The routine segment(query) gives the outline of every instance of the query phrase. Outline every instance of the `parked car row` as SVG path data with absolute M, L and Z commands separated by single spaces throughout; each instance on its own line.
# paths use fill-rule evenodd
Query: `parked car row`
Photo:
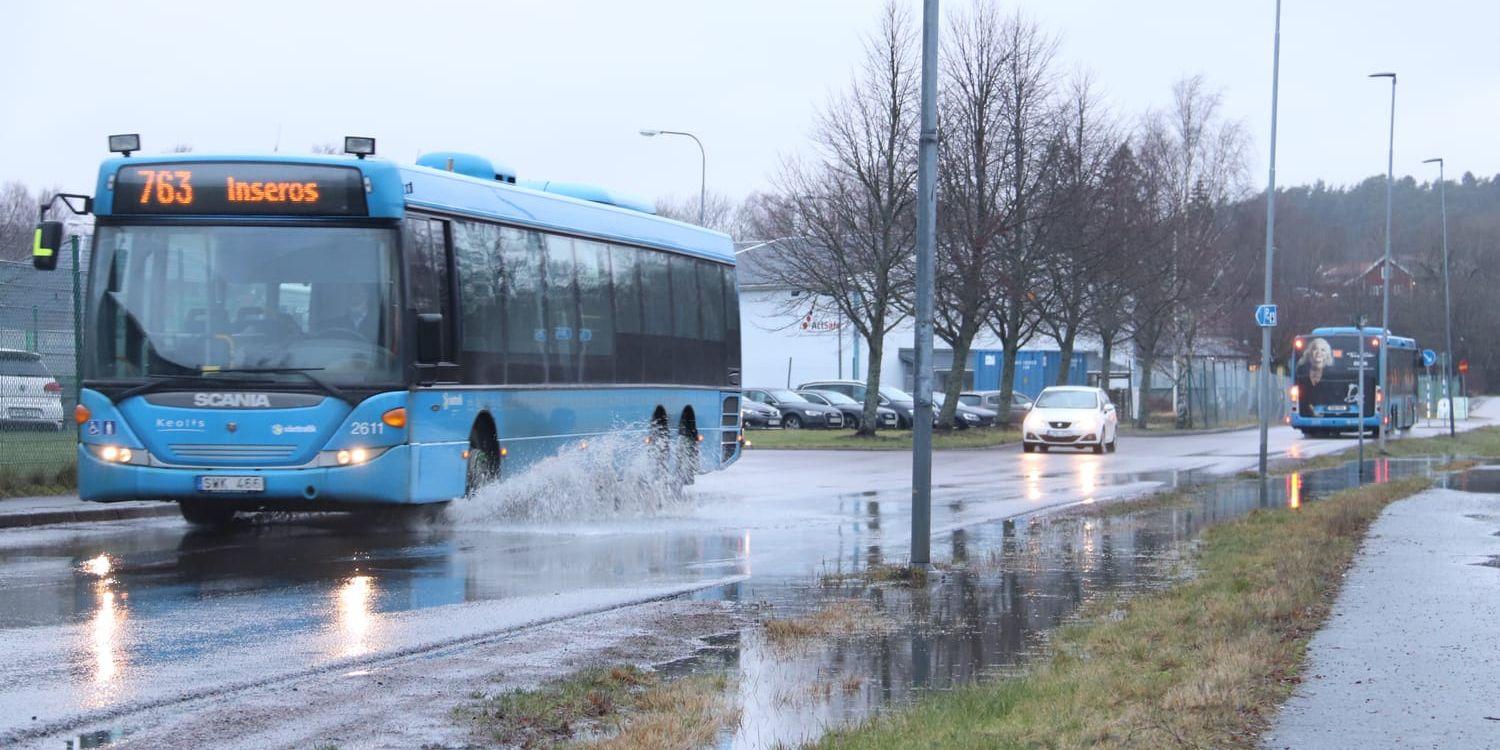
M 1094 453 L 1115 452 L 1119 423 L 1114 405 L 1103 391 L 1094 387 L 1053 386 L 1045 389 L 1034 402 L 1023 394 L 1013 394 L 1008 403 L 1002 404 L 999 391 L 962 391 L 955 409 L 959 429 L 1020 423 L 1024 452 L 1047 452 L 1052 446 L 1091 449 Z M 858 428 L 864 416 L 865 383 L 854 380 L 828 380 L 803 383 L 797 390 L 773 388 L 750 388 L 743 391 L 741 419 L 746 427 L 825 428 Z M 910 429 L 915 398 L 898 389 L 883 385 L 878 394 L 877 420 L 880 428 Z M 935 412 L 945 403 L 945 394 L 933 393 Z

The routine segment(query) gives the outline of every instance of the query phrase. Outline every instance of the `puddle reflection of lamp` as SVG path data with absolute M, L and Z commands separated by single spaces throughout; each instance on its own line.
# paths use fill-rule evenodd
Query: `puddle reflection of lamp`
M 1287 476 L 1287 485 L 1288 507 L 1294 509 L 1300 508 L 1302 498 L 1302 477 L 1300 473 L 1293 473 Z
M 94 661 L 94 682 L 101 686 L 111 684 L 119 675 L 121 658 L 119 646 L 119 638 L 125 614 L 120 595 L 110 589 L 113 579 L 104 579 L 95 582 L 94 586 L 98 604 L 90 624 L 90 648 Z
M 372 577 L 365 575 L 357 575 L 348 579 L 337 592 L 338 604 L 338 624 L 341 631 L 342 656 L 348 657 L 357 656 L 369 650 L 368 640 L 373 621 L 373 592 Z
M 1078 471 L 1079 489 L 1085 497 L 1085 502 L 1093 502 L 1093 496 L 1096 491 L 1099 468 L 1098 464 L 1092 461 L 1087 461 L 1079 464 Z

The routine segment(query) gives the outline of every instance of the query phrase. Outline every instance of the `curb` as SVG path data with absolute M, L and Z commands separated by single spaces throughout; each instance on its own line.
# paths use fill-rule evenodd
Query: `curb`
M 1191 437 L 1193 436 L 1223 434 L 1258 429 L 1255 425 L 1245 426 L 1199 430 L 1178 430 L 1168 429 L 1139 431 L 1133 430 L 1124 435 L 1133 438 Z
M 21 512 L 7 514 L 0 511 L 0 529 L 30 527 L 80 522 L 126 520 L 177 515 L 179 511 L 174 503 L 163 503 L 159 506 L 143 506 L 124 508 L 103 507 L 74 510 L 44 510 L 31 513 Z M 4 501 L 0 501 L 1 508 Z

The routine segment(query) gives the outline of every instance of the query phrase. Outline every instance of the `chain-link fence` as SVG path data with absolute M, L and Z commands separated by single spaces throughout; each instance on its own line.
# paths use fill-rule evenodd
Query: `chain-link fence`
M 1186 360 L 1186 368 L 1180 388 L 1177 420 L 1179 429 L 1207 429 L 1247 425 L 1259 421 L 1260 373 L 1247 367 L 1243 361 L 1235 359 L 1196 358 Z M 1268 405 L 1273 425 L 1277 423 L 1289 408 L 1286 398 L 1290 381 L 1284 373 L 1272 372 Z
M 85 238 L 73 236 L 63 246 L 55 272 L 37 272 L 28 262 L 0 261 L 0 497 L 68 488 L 74 485 L 76 429 L 72 414 L 77 399 L 79 380 L 76 355 L 81 347 L 80 308 L 85 274 L 87 245 Z

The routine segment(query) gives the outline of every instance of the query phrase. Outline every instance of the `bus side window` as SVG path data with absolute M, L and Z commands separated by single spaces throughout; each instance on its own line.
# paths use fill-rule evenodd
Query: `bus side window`
M 734 268 L 729 266 L 721 266 L 720 271 L 724 292 L 726 333 L 725 337 L 726 349 L 725 365 L 727 372 L 717 374 L 715 382 L 724 382 L 730 373 L 737 376 L 741 367 L 741 343 L 739 303 L 736 272 Z M 740 385 L 739 380 L 734 380 L 731 385 Z
M 457 221 L 452 224 L 455 262 L 459 270 L 462 340 L 460 344 L 464 383 L 506 383 L 506 337 L 505 316 L 506 276 L 501 249 L 500 228 L 495 225 L 471 221 Z
M 643 311 L 643 352 L 644 358 L 643 381 L 651 383 L 673 383 L 673 361 L 676 357 L 673 334 L 673 308 L 674 304 L 667 255 L 661 252 L 639 251 L 638 258 L 641 268 L 641 291 Z
M 507 350 L 507 384 L 531 384 L 548 382 L 547 333 L 544 311 L 543 261 L 545 257 L 543 236 L 536 231 L 501 227 L 501 249 L 505 278 L 505 318 Z
M 645 383 L 646 346 L 642 321 L 642 298 L 638 257 L 641 251 L 628 246 L 610 245 L 609 250 L 611 272 L 614 319 L 616 331 L 615 364 L 615 381 L 621 383 Z

